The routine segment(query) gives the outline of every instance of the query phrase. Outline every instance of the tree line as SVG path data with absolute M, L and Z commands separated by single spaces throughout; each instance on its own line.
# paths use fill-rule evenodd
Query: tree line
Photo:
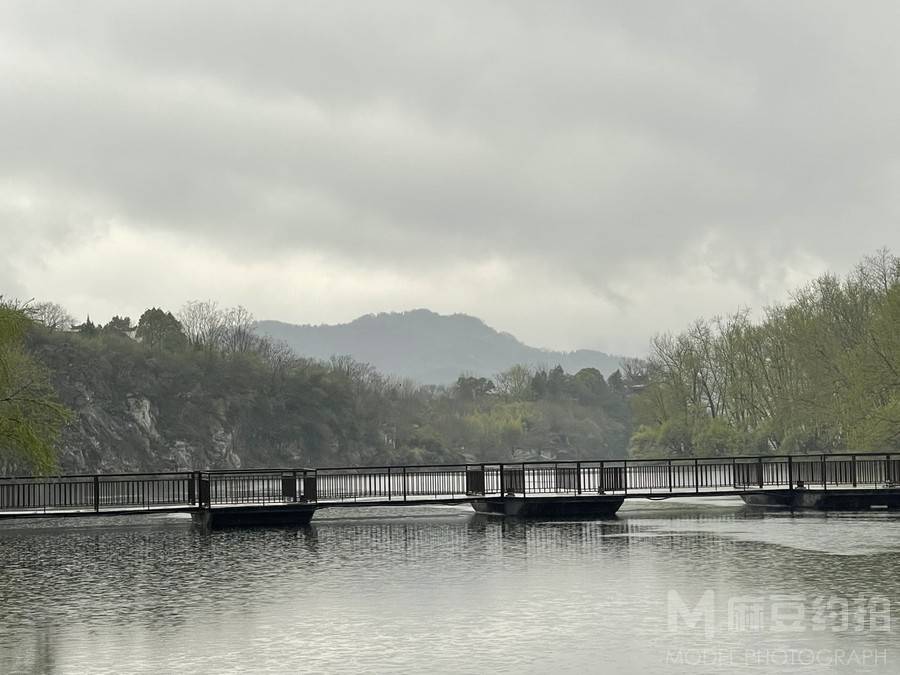
M 340 354 L 324 362 L 300 357 L 283 344 L 255 334 L 253 315 L 243 307 L 221 307 L 213 301 L 190 301 L 175 313 L 156 307 L 146 309 L 135 323 L 128 316 L 116 316 L 104 325 L 94 324 L 89 318 L 79 324 L 57 303 L 34 303 L 20 308 L 19 344 L 43 375 L 43 396 L 59 413 L 54 424 L 47 424 L 41 454 L 23 446 L 5 454 L 46 469 L 61 429 L 63 442 L 89 447 L 103 442 L 76 437 L 98 433 L 96 421 L 84 422 L 99 406 L 109 416 L 135 396 L 150 401 L 162 441 L 173 447 L 201 448 L 211 434 L 226 431 L 246 466 L 449 462 L 621 456 L 626 450 L 631 425 L 626 382 L 618 372 L 607 382 L 600 372 L 589 367 L 571 375 L 560 368 L 515 366 L 489 379 L 463 375 L 451 386 L 426 386 L 378 372 L 371 366 Z M 214 460 L 196 451 L 191 460 L 201 467 Z M 111 442 L 103 451 L 112 457 L 123 450 Z M 92 409 L 82 410 L 85 391 L 93 398 Z M 50 383 L 54 383 L 71 412 L 67 412 Z M 129 443 L 117 432 L 119 446 Z
M 699 319 L 679 334 L 661 334 L 652 340 L 650 358 L 633 364 L 631 376 L 639 393 L 632 401 L 636 428 L 631 440 L 632 452 L 640 457 L 667 453 L 674 456 L 734 454 L 811 453 L 900 450 L 900 259 L 884 249 L 866 258 L 845 278 L 826 274 L 795 292 L 790 302 L 767 307 L 759 321 L 752 320 L 747 310 L 709 320 Z
M 150 307 L 136 321 L 118 315 L 105 324 L 77 323 L 56 303 L 23 303 L 0 299 L 0 470 L 51 470 L 82 414 L 79 391 L 103 392 L 103 405 L 112 407 L 137 394 L 151 401 L 165 442 L 199 448 L 212 429 L 227 429 L 235 447 L 252 465 L 409 463 L 621 457 L 627 452 L 639 457 L 900 450 L 900 259 L 884 249 L 866 258 L 847 276 L 824 275 L 795 292 L 790 302 L 767 307 L 755 321 L 745 309 L 728 316 L 697 320 L 680 333 L 655 336 L 647 359 L 629 359 L 607 379 L 591 367 L 569 374 L 560 367 L 514 366 L 490 378 L 462 374 L 452 386 L 425 386 L 382 373 L 345 355 L 321 362 L 298 356 L 285 346 L 255 334 L 253 316 L 243 307 L 221 307 L 213 301 L 189 301 L 177 313 Z M 199 467 L 210 460 L 201 454 L 192 456 Z

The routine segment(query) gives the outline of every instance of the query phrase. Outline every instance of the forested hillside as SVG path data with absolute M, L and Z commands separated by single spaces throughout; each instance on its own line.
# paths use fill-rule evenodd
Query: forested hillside
M 220 309 L 214 302 L 188 302 L 177 314 L 151 307 L 134 323 L 127 317 L 115 317 L 102 327 L 87 321 L 75 327 L 64 309 L 52 303 L 23 304 L 0 300 L 0 471 L 5 474 L 28 471 L 124 471 L 244 467 L 622 457 L 630 447 L 633 456 L 792 453 L 900 450 L 900 259 L 885 251 L 867 259 L 846 279 L 826 275 L 796 292 L 791 302 L 769 308 L 755 322 L 746 311 L 710 320 L 698 320 L 681 334 L 656 336 L 648 361 L 628 360 L 607 379 L 594 367 L 567 373 L 563 367 L 512 366 L 488 378 L 460 373 L 451 386 L 424 385 L 386 373 L 346 355 L 314 360 L 297 356 L 288 346 L 257 334 L 254 318 L 243 308 Z
M 698 320 L 679 335 L 660 335 L 652 341 L 652 355 L 635 376 L 643 391 L 634 400 L 635 421 L 639 426 L 631 442 L 637 455 L 711 455 L 729 453 L 816 453 L 849 450 L 871 451 L 900 449 L 900 260 L 885 250 L 865 259 L 846 279 L 825 275 L 795 293 L 791 303 L 769 307 L 761 321 L 752 321 L 745 311 L 712 320 Z
M 56 444 L 59 470 L 70 472 L 163 470 L 210 468 L 358 464 L 570 457 L 621 456 L 626 450 L 630 423 L 624 383 L 619 373 L 607 380 L 595 369 L 584 369 L 573 375 L 558 367 L 543 370 L 518 365 L 492 378 L 461 377 L 449 387 L 423 386 L 385 374 L 346 356 L 317 361 L 295 356 L 289 348 L 253 333 L 253 317 L 242 308 L 220 309 L 212 302 L 190 302 L 177 315 L 155 308 L 147 310 L 134 325 L 129 317 L 116 317 L 102 327 L 87 321 L 71 329 L 65 311 L 50 302 L 26 308 L 32 320 L 25 339 L 29 356 L 41 367 L 71 415 Z M 28 453 L 14 452 L 10 445 L 0 448 L 5 473 L 31 471 Z
M 346 324 L 332 325 L 296 325 L 275 321 L 260 321 L 255 328 L 261 335 L 287 343 L 298 355 L 327 360 L 332 354 L 348 354 L 354 358 L 371 364 L 382 372 L 413 379 L 424 384 L 452 384 L 460 374 L 488 377 L 518 364 L 536 368 L 560 365 L 568 372 L 574 373 L 584 368 L 595 368 L 607 376 L 620 368 L 622 358 L 594 350 L 563 352 L 540 349 L 526 345 L 510 334 L 497 331 L 477 318 L 463 314 L 441 315 L 425 309 L 404 312 L 366 315 Z

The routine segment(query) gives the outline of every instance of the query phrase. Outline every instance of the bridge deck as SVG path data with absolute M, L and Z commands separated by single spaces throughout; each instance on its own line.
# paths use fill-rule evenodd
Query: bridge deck
M 252 507 L 271 507 L 305 504 L 323 507 L 452 504 L 502 497 L 561 499 L 599 495 L 629 498 L 669 498 L 759 494 L 797 489 L 798 483 L 809 490 L 878 490 L 897 487 L 900 482 L 900 455 L 848 454 L 844 455 L 588 461 L 461 464 L 457 465 L 278 469 L 0 478 L 0 518 L 192 512 Z

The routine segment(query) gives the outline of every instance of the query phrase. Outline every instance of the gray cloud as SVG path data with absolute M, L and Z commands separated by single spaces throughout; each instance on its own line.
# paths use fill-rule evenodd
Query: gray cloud
M 0 232 L 8 245 L 0 253 L 0 291 L 57 298 L 78 313 L 128 312 L 206 295 L 243 303 L 260 316 L 312 322 L 350 319 L 356 313 L 425 305 L 444 311 L 468 311 L 540 345 L 640 351 L 653 331 L 677 328 L 692 317 L 782 299 L 789 288 L 828 267 L 841 270 L 882 244 L 897 248 L 900 117 L 898 11 L 894 3 L 756 2 L 573 2 L 331 2 L 156 2 L 4 3 L 0 10 Z

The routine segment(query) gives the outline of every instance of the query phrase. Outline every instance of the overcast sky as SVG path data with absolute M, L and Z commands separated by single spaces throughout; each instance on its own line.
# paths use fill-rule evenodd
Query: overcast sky
M 753 2 L 445 1 L 125 2 L 4 2 L 0 4 L 0 294 L 59 301 L 80 318 L 139 313 L 153 304 L 177 310 L 185 300 L 211 298 L 248 307 L 257 317 L 307 323 L 347 321 L 363 313 L 421 308 L 474 314 L 536 346 L 642 353 L 654 332 L 679 329 L 692 319 L 784 299 L 791 288 L 826 270 L 844 272 L 881 245 L 900 250 L 900 2 Z

